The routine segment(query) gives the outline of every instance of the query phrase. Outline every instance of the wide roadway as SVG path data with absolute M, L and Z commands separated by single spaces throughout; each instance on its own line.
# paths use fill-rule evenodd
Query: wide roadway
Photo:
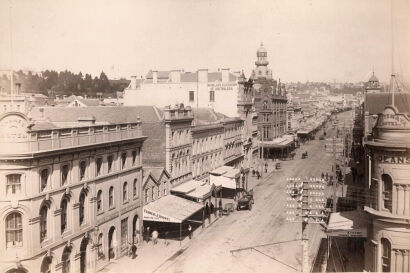
M 159 272 L 281 272 L 286 271 L 290 272 L 301 271 L 301 223 L 291 223 L 286 221 L 286 200 L 287 196 L 285 192 L 286 177 L 320 177 L 322 172 L 331 173 L 333 159 L 331 154 L 326 154 L 324 148 L 325 140 L 314 140 L 301 146 L 298 150 L 294 160 L 282 161 L 282 169 L 271 172 L 268 177 L 254 187 L 254 194 L 255 202 L 252 210 L 237 211 L 220 219 L 193 240 L 188 249 L 175 259 L 159 269 Z M 320 224 L 309 224 L 306 231 L 309 239 L 309 265 L 313 262 L 321 239 L 324 235 L 323 228 Z M 351 112 L 339 113 L 339 120 L 351 119 Z M 253 247 L 254 248 L 231 254 L 230 250 Z M 327 137 L 334 135 L 334 130 L 328 125 Z M 301 159 L 301 154 L 306 150 L 309 155 L 307 159 Z M 326 190 L 330 194 L 331 188 Z

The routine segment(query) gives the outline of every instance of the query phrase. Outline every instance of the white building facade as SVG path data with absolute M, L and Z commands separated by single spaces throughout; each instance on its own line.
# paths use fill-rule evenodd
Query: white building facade
M 124 106 L 143 105 L 153 105 L 160 107 L 182 103 L 186 106 L 206 108 L 211 108 L 215 111 L 226 115 L 232 117 L 238 116 L 237 109 L 238 95 L 238 82 L 239 72 L 231 72 L 230 69 L 222 69 L 216 72 L 210 72 L 206 69 L 201 69 L 196 72 L 185 72 L 180 70 L 166 71 L 149 71 L 145 78 L 138 81 L 136 77 L 132 77 L 129 87 L 124 90 Z

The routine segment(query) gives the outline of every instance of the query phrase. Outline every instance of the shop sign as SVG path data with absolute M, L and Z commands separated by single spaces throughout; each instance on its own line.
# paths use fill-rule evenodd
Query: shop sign
M 376 161 L 381 162 L 379 163 L 396 164 L 410 164 L 410 156 L 398 156 L 380 155 L 376 155 L 375 157 Z
M 362 237 L 366 238 L 367 236 L 367 229 L 363 228 L 364 229 L 346 230 L 331 230 L 326 232 L 328 236 L 339 237 Z
M 143 210 L 143 220 L 149 221 L 164 222 L 169 222 L 180 223 L 181 221 L 177 219 L 172 218 L 161 214 L 154 211 L 149 210 L 145 208 Z

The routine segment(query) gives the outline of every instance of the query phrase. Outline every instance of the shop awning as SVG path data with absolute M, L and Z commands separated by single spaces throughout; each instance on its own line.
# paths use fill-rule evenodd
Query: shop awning
M 212 195 L 212 192 L 215 187 L 211 182 L 211 185 L 207 184 L 198 186 L 195 190 L 186 194 L 186 196 L 198 199 L 205 199 Z
M 164 222 L 177 223 L 181 223 L 195 213 L 203 208 L 201 204 L 179 197 L 172 195 L 167 195 L 144 206 L 143 209 L 143 220 L 147 221 Z
M 327 236 L 340 237 L 367 237 L 367 229 L 368 219 L 365 213 L 361 211 L 348 211 L 344 212 L 331 213 L 326 231 Z
M 210 183 L 215 185 L 216 186 L 220 186 L 226 188 L 232 189 L 236 189 L 236 183 L 235 179 L 230 178 L 225 176 L 220 176 L 210 175 Z
M 192 192 L 199 186 L 201 185 L 201 181 L 194 180 L 190 180 L 190 181 L 185 182 L 171 189 L 171 191 L 186 194 Z

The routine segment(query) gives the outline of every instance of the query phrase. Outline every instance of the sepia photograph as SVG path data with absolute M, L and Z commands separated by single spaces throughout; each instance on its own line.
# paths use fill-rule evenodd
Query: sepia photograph
M 0 0 L 0 273 L 159 273 L 410 272 L 410 0 L 31 0 Z

